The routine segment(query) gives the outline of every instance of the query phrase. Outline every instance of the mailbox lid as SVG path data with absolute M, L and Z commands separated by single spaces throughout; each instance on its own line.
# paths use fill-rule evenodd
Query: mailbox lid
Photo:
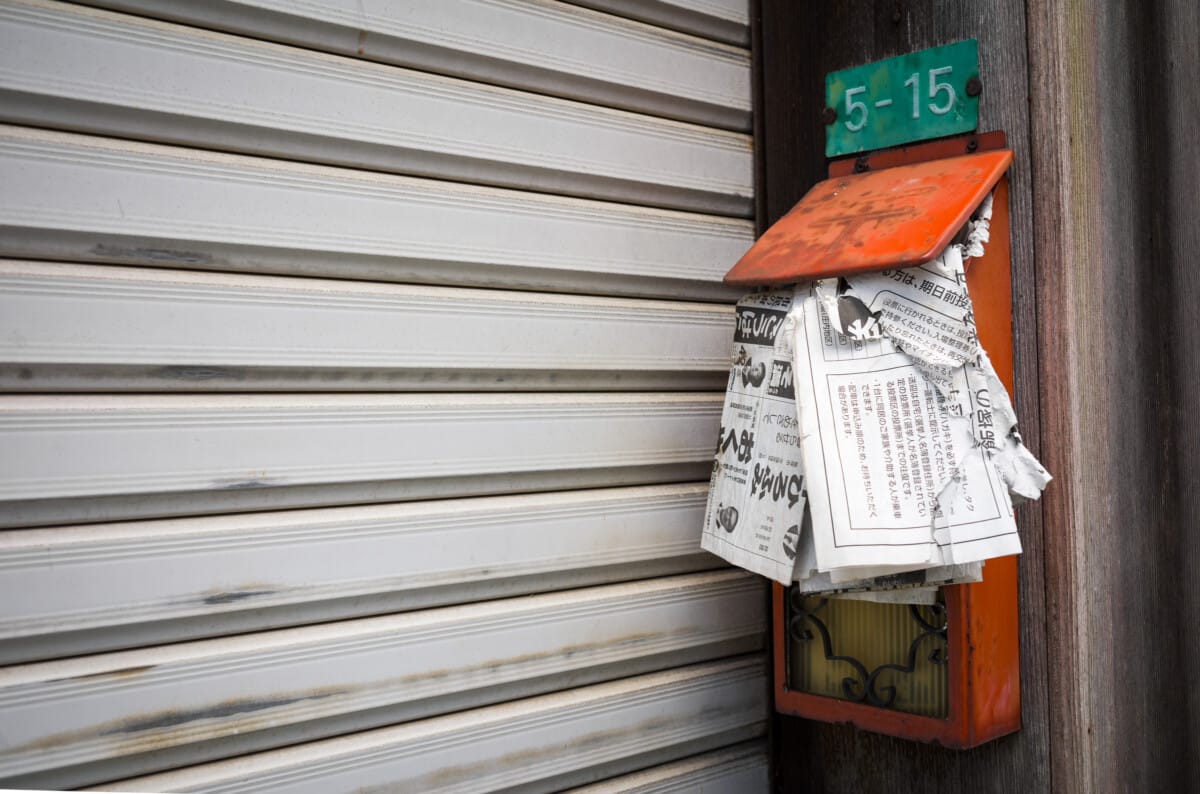
M 726 284 L 745 286 L 778 285 L 797 281 L 919 265 L 939 256 L 1012 163 L 1012 150 L 1002 149 L 939 159 L 830 178 L 814 186 L 786 215 L 768 229 L 724 277 Z

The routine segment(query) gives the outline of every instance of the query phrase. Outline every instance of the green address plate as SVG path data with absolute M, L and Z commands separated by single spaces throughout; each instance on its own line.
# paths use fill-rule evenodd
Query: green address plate
M 968 132 L 978 127 L 979 90 L 977 41 L 973 39 L 923 50 L 828 74 L 826 78 L 826 157 L 834 157 Z

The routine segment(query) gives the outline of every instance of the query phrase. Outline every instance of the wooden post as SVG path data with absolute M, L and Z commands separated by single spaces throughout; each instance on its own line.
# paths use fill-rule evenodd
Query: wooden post
M 965 754 L 781 716 L 774 727 L 779 790 L 788 792 L 955 791 L 1185 791 L 1200 786 L 1200 420 L 1200 226 L 1200 47 L 1200 7 L 1192 0 L 1156 0 L 1132 9 L 1116 2 L 1068 4 L 1045 0 L 947 4 L 924 0 L 846 4 L 761 0 L 755 19 L 760 220 L 763 229 L 787 211 L 824 173 L 822 107 L 825 72 L 971 37 L 979 39 L 983 87 L 979 129 L 1003 129 L 1015 154 L 1011 189 L 1015 400 L 1024 439 L 1056 478 L 1040 502 L 1017 510 L 1025 552 L 1020 559 L 1022 731 Z

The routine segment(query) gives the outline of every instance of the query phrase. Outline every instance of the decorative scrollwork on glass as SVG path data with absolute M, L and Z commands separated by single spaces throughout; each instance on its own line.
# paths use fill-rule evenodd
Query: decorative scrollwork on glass
M 796 642 L 810 642 L 819 637 L 825 661 L 847 663 L 853 672 L 841 680 L 841 690 L 846 699 L 883 708 L 893 707 L 898 692 L 895 686 L 881 684 L 880 676 L 887 671 L 903 674 L 912 674 L 916 668 L 922 647 L 929 647 L 923 658 L 932 664 L 944 666 L 947 662 L 947 620 L 945 607 L 941 602 L 926 606 L 908 605 L 908 612 L 919 628 L 919 633 L 910 643 L 903 663 L 886 663 L 869 670 L 860 660 L 848 655 L 839 655 L 834 652 L 832 637 L 820 613 L 827 606 L 828 598 L 818 598 L 816 604 L 810 608 L 806 605 L 806 597 L 794 587 L 789 590 L 787 628 L 789 637 Z

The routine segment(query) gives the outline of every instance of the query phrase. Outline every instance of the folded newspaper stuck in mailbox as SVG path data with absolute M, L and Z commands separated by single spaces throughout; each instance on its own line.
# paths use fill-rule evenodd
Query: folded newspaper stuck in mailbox
M 731 366 L 701 546 L 739 566 L 808 592 L 912 603 L 931 603 L 939 585 L 980 580 L 985 559 L 1019 553 L 1021 548 L 1012 511 L 1013 499 L 1036 499 L 1051 477 L 1021 442 L 1010 398 L 978 341 L 963 261 L 980 254 L 988 236 L 989 198 L 971 223 L 964 243 L 950 245 L 937 259 L 917 267 L 815 281 L 746 296 L 737 306 Z

